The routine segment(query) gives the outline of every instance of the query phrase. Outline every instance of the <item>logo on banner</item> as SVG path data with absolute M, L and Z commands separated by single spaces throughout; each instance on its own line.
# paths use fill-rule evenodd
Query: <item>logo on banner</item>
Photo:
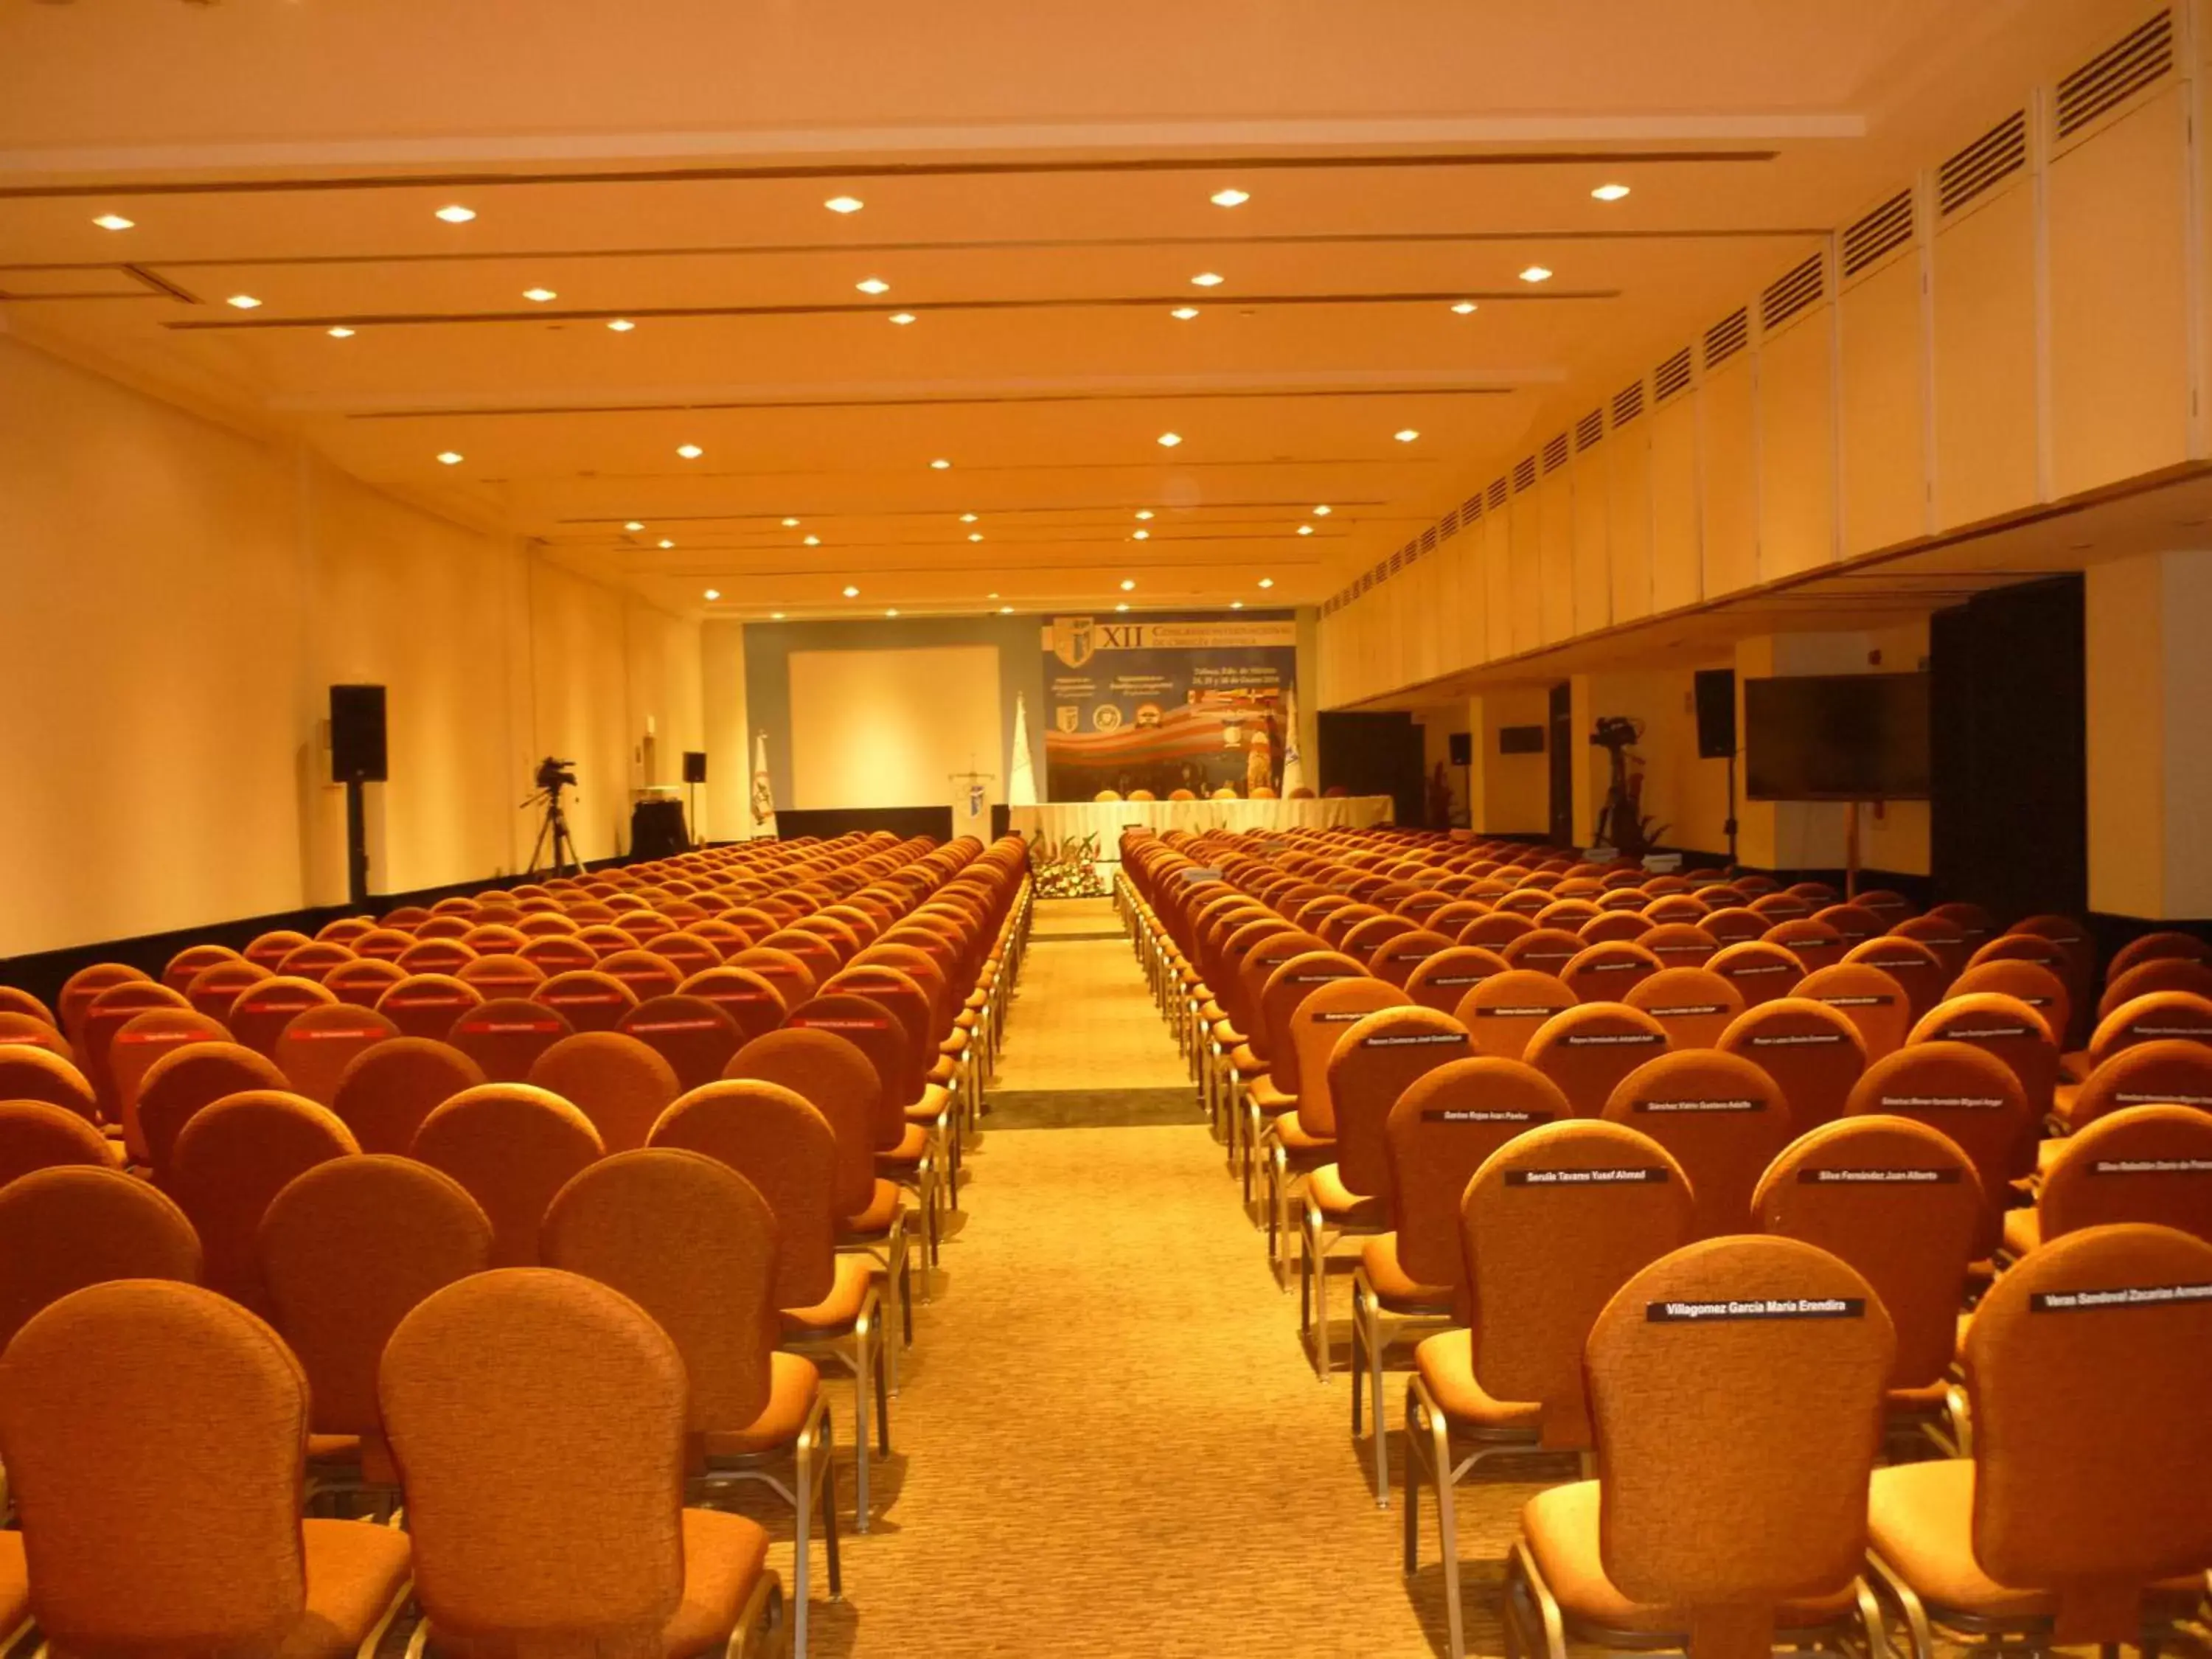
M 1055 726 L 1060 732 L 1072 734 L 1077 732 L 1079 726 L 1079 709 L 1078 706 L 1071 704 L 1056 705 L 1054 714 Z
M 1087 617 L 1055 617 L 1052 623 L 1052 649 L 1058 659 L 1070 668 L 1079 668 L 1085 665 L 1096 653 L 1096 641 L 1093 619 Z
M 980 817 L 983 811 L 985 790 L 981 783 L 971 783 L 967 789 L 967 815 L 971 817 Z
M 1099 732 L 1110 732 L 1120 728 L 1122 718 L 1121 710 L 1117 705 L 1111 703 L 1101 703 L 1093 708 L 1093 725 Z

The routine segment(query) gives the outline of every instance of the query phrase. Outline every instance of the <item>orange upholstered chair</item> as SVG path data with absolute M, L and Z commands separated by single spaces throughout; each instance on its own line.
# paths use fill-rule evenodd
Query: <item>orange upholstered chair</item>
M 697 1152 L 661 1146 L 616 1153 L 584 1170 L 557 1194 L 545 1218 L 541 1249 L 548 1266 L 597 1280 L 621 1292 L 643 1310 L 677 1346 L 688 1382 L 687 1428 L 695 1486 L 714 1487 L 733 1479 L 762 1480 L 793 1503 L 796 1512 L 794 1567 L 795 1653 L 805 1655 L 809 1620 L 809 1557 L 817 1513 L 824 1523 L 830 1596 L 840 1595 L 830 1422 L 815 1364 L 798 1354 L 777 1351 L 774 1297 L 779 1243 L 777 1218 L 757 1190 L 725 1164 Z
M 0 1352 L 30 1318 L 46 1306 L 90 1285 L 124 1279 L 169 1279 L 198 1283 L 203 1260 L 198 1237 L 180 1207 L 149 1184 L 109 1167 L 55 1165 L 22 1175 L 0 1188 Z
M 1523 1057 L 1528 1065 L 1550 1078 L 1568 1097 L 1577 1116 L 1601 1116 L 1621 1080 L 1647 1061 L 1668 1051 L 1669 1039 L 1666 1029 L 1653 1017 L 1624 1003 L 1591 1002 L 1560 1012 L 1540 1025 L 1528 1041 Z
M 83 1165 L 112 1170 L 117 1166 L 112 1142 L 90 1121 L 76 1112 L 39 1100 L 0 1099 L 0 1188 L 32 1170 L 59 1165 Z
M 681 1091 L 676 1072 L 665 1058 L 640 1039 L 615 1031 L 578 1032 L 550 1048 L 532 1063 L 526 1082 L 568 1101 L 591 1120 L 605 1149 L 611 1152 L 643 1147 L 653 1123 Z
M 2044 1172 L 2035 1207 L 2006 1211 L 2002 1219 L 2002 1240 L 2008 1254 L 2021 1257 L 2047 1240 L 2091 1227 L 2126 1221 L 2169 1226 L 2212 1243 L 2212 1113 L 2199 1108 L 2172 1105 L 2127 1106 L 2097 1118 L 2077 1133 L 2056 1143 L 2057 1153 Z
M 1979 955 L 1986 958 L 1974 962 L 1954 981 L 1947 999 L 1954 1000 L 1973 994 L 1992 993 L 2008 996 L 2036 1010 L 2042 1016 L 2054 1042 L 2063 1046 L 2074 1014 L 2072 994 L 2063 975 L 2069 964 L 2059 947 L 2022 935 L 2009 935 L 1990 942 Z M 2038 945 L 2051 955 L 2048 963 L 2022 955 L 1986 956 L 1990 949 L 2010 944 Z
M 450 974 L 420 972 L 408 975 L 389 987 L 380 997 L 375 1006 L 400 1035 L 445 1041 L 463 1016 L 483 1005 L 494 994 Z M 529 994 L 526 990 L 511 994 Z
M 1606 1305 L 1590 1331 L 1586 1358 L 1595 1430 L 1597 1479 L 1546 1491 L 1529 1502 L 1507 1569 L 1504 1613 L 1518 1641 L 1549 1631 L 1552 1648 L 1595 1638 L 1613 1647 L 1686 1650 L 1701 1659 L 1763 1659 L 1777 1642 L 1833 1642 L 1848 1630 L 1878 1648 L 1857 1582 L 1867 1534 L 1864 1498 L 1881 1433 L 1881 1400 L 1895 1347 L 1890 1321 L 1867 1281 L 1842 1261 L 1792 1238 L 1736 1236 L 1692 1243 L 1636 1273 Z
M 55 1010 L 63 1030 L 75 1045 L 82 1047 L 83 1018 L 93 1000 L 107 989 L 118 984 L 150 982 L 148 975 L 136 967 L 113 963 L 97 963 L 76 971 L 65 981 L 58 994 Z
M 132 1116 L 126 1116 L 124 1126 L 129 1156 L 151 1170 L 157 1182 L 166 1181 L 176 1139 L 191 1119 L 216 1100 L 249 1091 L 289 1091 L 289 1083 L 270 1059 L 237 1044 L 199 1043 L 170 1052 L 149 1069 L 139 1091 Z
M 1724 1032 L 1717 1048 L 1749 1060 L 1774 1078 L 1789 1102 L 1793 1124 L 1800 1133 L 1841 1115 L 1867 1065 L 1864 1048 L 1855 1024 L 1838 1011 L 1819 1002 L 1791 996 L 1750 1006 Z
M 285 1027 L 277 1040 L 271 1055 L 296 1092 L 326 1107 L 333 1098 L 338 1079 L 352 1060 L 400 1033 L 397 1024 L 380 1012 L 336 1002 L 301 1011 Z
M 240 958 L 215 962 L 197 974 L 185 988 L 187 1000 L 196 1011 L 226 1023 L 240 994 L 249 986 L 273 976 L 267 969 Z
M 1914 1659 L 1932 1659 L 1937 1638 L 2034 1645 L 2136 1644 L 2148 1654 L 2171 1639 L 2200 1606 L 2212 1559 L 2212 1417 L 2203 1410 L 2203 1382 L 2212 1358 L 2212 1244 L 2168 1228 L 2139 1224 L 2094 1227 L 2051 1240 L 2003 1274 L 1979 1304 L 1965 1338 L 1964 1364 L 1974 1425 L 1972 1457 L 1896 1466 L 1875 1472 L 1869 1504 L 1874 1583 L 1902 1614 Z
M 111 1038 L 107 1056 L 114 1122 L 127 1122 L 147 1072 L 165 1053 L 195 1042 L 228 1042 L 228 1033 L 220 1022 L 188 1007 L 164 1006 L 146 1009 L 124 1024 Z
M 539 1232 L 546 1209 L 562 1185 L 604 1154 L 604 1145 L 588 1117 L 567 1100 L 530 1085 L 495 1082 L 455 1094 L 433 1109 L 416 1131 L 409 1155 L 455 1179 L 483 1208 L 495 1230 L 491 1261 L 495 1267 L 535 1265 L 538 1261 Z
M 1644 1134 L 1666 1149 L 1686 1173 L 1695 1200 L 1694 1237 L 1708 1237 L 1743 1231 L 1749 1226 L 1752 1196 L 1769 1164 L 1792 1139 L 1791 1110 L 1779 1087 L 1763 1069 L 1736 1054 L 1705 1049 L 1660 1054 L 1640 1064 L 1614 1085 L 1602 1116 Z
M 1699 966 L 1679 965 L 1663 968 L 1628 986 L 1623 1001 L 1653 1018 L 1666 1032 L 1671 1049 L 1711 1048 L 1745 1006 L 1741 994 L 1731 981 Z
M 1474 1048 L 1480 1053 L 1517 1060 L 1522 1059 L 1532 1039 L 1547 1021 L 1579 1005 L 1574 993 L 1554 975 L 1525 969 L 1514 969 L 1483 978 L 1469 989 L 1453 1012 L 1469 1031 Z
M 221 1296 L 190 1285 L 143 1279 L 89 1286 L 50 1306 L 23 1328 L 0 1361 L 0 1437 L 30 1571 L 33 1611 L 46 1642 L 73 1653 L 205 1654 L 267 1652 L 304 1659 L 370 1656 L 406 1598 L 410 1554 L 406 1534 L 362 1522 L 300 1519 L 308 1409 L 307 1381 L 285 1346 L 261 1320 Z
M 1784 946 L 1761 938 L 1726 944 L 1703 965 L 1730 981 L 1741 994 L 1747 1008 L 1790 995 L 1796 983 L 1805 975 L 1806 965 L 1796 954 Z
M 2036 1118 L 2014 1073 L 1996 1056 L 1963 1042 L 1911 1043 L 1869 1067 L 1851 1091 L 1847 1109 L 1852 1117 L 1871 1115 L 1905 1119 L 1931 1128 L 1954 1144 L 1976 1171 L 1984 1206 L 1973 1243 L 1977 1261 L 1989 1257 L 1998 1244 L 2002 1206 L 2010 1182 L 2031 1156 Z
M 358 1147 L 341 1121 L 325 1109 L 301 1097 L 276 1091 L 257 1090 L 226 1097 L 196 1114 L 178 1134 L 164 1182 L 192 1222 L 205 1251 L 204 1282 L 258 1312 L 267 1306 L 254 1237 L 270 1202 L 294 1177 L 325 1161 L 357 1153 Z
M 214 944 L 201 944 L 185 947 L 174 954 L 165 965 L 160 976 L 162 983 L 180 993 L 186 992 L 192 980 L 204 969 L 218 963 L 244 961 L 239 952 L 228 947 Z
M 1882 969 L 1863 962 L 1846 961 L 1814 970 L 1801 981 L 1794 994 L 1798 998 L 1826 1005 L 1845 1016 L 1857 1030 L 1869 1062 L 1874 1061 L 1893 1051 L 1906 1041 L 1914 1018 L 1910 995 L 1898 981 Z
M 1916 1024 L 1908 1041 L 1912 1044 L 1946 1042 L 1970 1044 L 2000 1059 L 2015 1073 L 2038 1119 L 2052 1113 L 2059 1072 L 2059 1044 L 2044 1015 L 2014 996 L 1996 992 L 1959 992 L 1954 985 L 1954 993 Z
M 1493 1151 L 1468 1184 L 1460 1209 L 1474 1318 L 1470 1328 L 1431 1336 L 1419 1346 L 1407 1395 L 1403 1523 L 1407 1571 L 1417 1565 L 1418 1488 L 1425 1481 L 1437 1492 L 1450 1649 L 1455 1659 L 1465 1653 L 1453 1487 L 1486 1458 L 1539 1449 L 1588 1450 L 1591 1434 L 1582 1355 L 1591 1323 L 1628 1277 L 1687 1239 L 1693 1220 L 1692 1197 L 1680 1167 L 1650 1139 L 1609 1121 L 1571 1120 L 1528 1128 Z
M 70 1111 L 89 1124 L 98 1121 L 97 1097 L 90 1083 L 69 1059 L 40 1045 L 13 1042 L 0 1046 L 0 1099 L 40 1101 Z
M 142 979 L 113 985 L 100 991 L 85 1005 L 72 1036 L 78 1066 L 95 1088 L 103 1117 L 112 1122 L 120 1119 L 110 1059 L 110 1048 L 119 1030 L 142 1012 L 158 1008 L 189 1010 L 189 1003 L 181 994 L 160 983 Z
M 408 977 L 393 962 L 374 957 L 358 956 L 334 969 L 321 981 L 341 1002 L 359 1007 L 375 1008 L 384 992 Z
M 433 1291 L 489 1267 L 493 1231 L 488 1217 L 457 1182 L 422 1163 L 386 1153 L 333 1159 L 309 1168 L 285 1185 L 270 1202 L 257 1231 L 255 1249 L 274 1323 L 309 1378 L 318 1484 L 395 1488 L 398 1480 L 385 1444 L 376 1394 L 377 1364 L 389 1337 L 406 1314 Z
M 443 1100 L 488 1080 L 482 1068 L 467 1054 L 447 1043 L 421 1037 L 399 1036 L 378 1044 L 355 1056 L 341 1074 L 333 1092 L 331 1109 L 346 1124 L 363 1152 L 406 1154 L 422 1121 Z
M 640 1000 L 627 984 L 601 969 L 562 972 L 550 977 L 531 994 L 531 1000 L 561 1013 L 576 1030 L 605 1030 L 616 1028 L 624 1013 L 637 1006 Z
M 684 1091 L 719 1079 L 724 1067 L 746 1037 L 726 1008 L 701 996 L 677 994 L 653 999 L 625 1013 L 617 1030 L 647 1045 L 667 1063 Z
M 1957 975 L 1926 942 L 1893 932 L 1863 942 L 1846 952 L 1843 965 L 1872 967 L 1883 972 L 1905 990 L 1911 1020 L 1917 1020 L 1941 1000 Z
M 252 983 L 239 994 L 224 1020 L 236 1042 L 273 1060 L 280 1035 L 294 1017 L 308 1007 L 337 1004 L 337 997 L 319 983 L 302 977 L 274 976 Z
M 545 1269 L 502 1269 L 472 1276 L 434 1293 L 404 1319 L 382 1357 L 379 1390 L 386 1430 L 408 1495 L 408 1520 L 421 1575 L 417 1595 L 436 1651 L 448 1632 L 469 1647 L 690 1658 L 709 1654 L 772 1655 L 781 1640 L 781 1587 L 765 1563 L 769 1539 L 758 1526 L 738 1516 L 685 1508 L 687 1379 L 679 1351 L 647 1314 L 618 1292 L 580 1276 Z

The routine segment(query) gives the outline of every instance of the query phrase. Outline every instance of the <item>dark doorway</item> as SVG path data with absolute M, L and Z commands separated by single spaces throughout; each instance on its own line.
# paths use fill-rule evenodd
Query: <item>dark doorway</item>
M 1572 796 L 1574 742 L 1571 684 L 1563 682 L 1551 688 L 1549 697 L 1548 739 L 1549 746 L 1549 838 L 1553 846 L 1564 848 L 1574 845 L 1573 800 Z
M 2072 574 L 1989 592 L 1931 617 L 1930 852 L 1932 884 L 1937 899 L 1978 902 L 2005 924 L 2039 911 L 2081 915 L 2087 907 L 2086 719 L 2082 579 Z
M 1425 808 L 1424 741 L 1422 730 L 1407 713 L 1324 713 L 1317 717 L 1318 770 L 1322 792 L 1340 787 L 1351 795 L 1389 794 L 1394 799 L 1395 823 L 1411 827 L 1423 823 Z

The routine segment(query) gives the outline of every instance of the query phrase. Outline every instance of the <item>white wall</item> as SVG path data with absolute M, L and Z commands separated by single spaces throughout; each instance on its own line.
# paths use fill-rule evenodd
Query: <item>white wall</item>
M 994 646 L 974 645 L 850 651 L 796 651 L 788 659 L 794 792 L 790 805 L 805 810 L 937 805 L 952 799 L 951 775 L 973 770 L 994 774 L 1000 745 L 1000 653 Z M 994 783 L 993 798 L 1003 795 L 1003 783 Z
M 576 759 L 585 793 L 574 824 L 585 855 L 607 857 L 624 842 L 635 739 L 653 719 L 669 776 L 702 732 L 697 627 L 550 566 L 514 540 L 461 528 L 367 487 L 294 446 L 247 437 L 3 337 L 0 343 L 0 957 L 342 902 L 345 888 L 343 792 L 327 782 L 327 685 L 351 681 L 386 685 L 391 782 L 368 789 L 373 891 L 389 893 L 490 876 L 518 866 L 534 825 L 516 809 L 539 755 Z

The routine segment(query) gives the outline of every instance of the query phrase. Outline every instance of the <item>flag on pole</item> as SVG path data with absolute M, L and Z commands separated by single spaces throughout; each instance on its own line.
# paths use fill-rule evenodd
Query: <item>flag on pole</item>
M 1280 793 L 1287 799 L 1295 790 L 1307 787 L 1303 755 L 1298 735 L 1297 708 L 1294 688 L 1286 690 L 1284 706 L 1284 747 Z
M 1018 692 L 1012 746 L 1007 799 L 1009 806 L 1033 806 L 1038 804 L 1032 759 L 1027 730 L 1024 700 L 1021 693 Z
M 757 733 L 753 772 L 751 782 L 751 809 L 756 836 L 773 838 L 778 836 L 775 804 L 769 775 L 765 734 L 764 731 Z

